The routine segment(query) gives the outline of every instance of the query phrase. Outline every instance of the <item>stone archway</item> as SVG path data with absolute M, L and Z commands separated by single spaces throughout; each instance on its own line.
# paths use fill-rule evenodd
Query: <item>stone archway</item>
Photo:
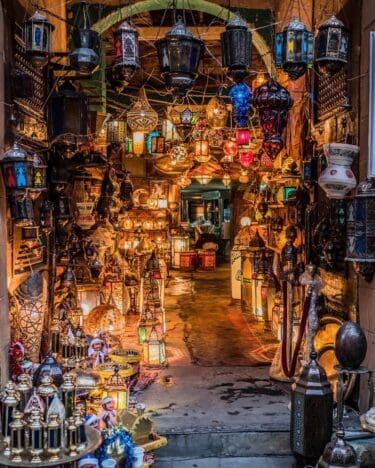
M 93 25 L 93 29 L 102 34 L 111 27 L 131 16 L 141 13 L 151 11 L 162 10 L 170 8 L 171 4 L 170 0 L 144 0 L 132 5 L 125 6 L 114 11 Z M 202 12 L 210 14 L 226 21 L 235 15 L 221 5 L 212 3 L 205 0 L 175 0 L 175 7 L 178 9 L 188 9 Z M 263 38 L 257 31 L 252 29 L 252 25 L 249 23 L 249 27 L 252 32 L 252 40 L 253 44 L 258 51 L 262 59 L 269 74 L 275 75 L 275 67 L 273 59 L 272 51 L 268 46 Z

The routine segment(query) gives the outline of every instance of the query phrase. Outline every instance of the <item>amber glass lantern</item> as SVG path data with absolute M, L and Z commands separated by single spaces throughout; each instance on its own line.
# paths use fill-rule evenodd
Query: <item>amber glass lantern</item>
M 119 366 L 113 366 L 114 372 L 112 376 L 108 378 L 106 382 L 105 389 L 102 396 L 103 398 L 108 397 L 112 398 L 115 404 L 116 411 L 127 409 L 128 405 L 129 393 L 128 386 L 126 382 L 126 378 L 121 376 L 119 373 Z
M 228 113 L 226 106 L 223 100 L 216 96 L 211 98 L 207 105 L 206 110 L 206 114 L 207 122 L 211 128 L 216 129 L 225 128 L 226 124 Z
M 254 159 L 254 152 L 250 150 L 248 151 L 241 151 L 240 150 L 238 159 L 242 167 L 247 168 L 249 168 L 251 165 Z
M 199 162 L 204 163 L 208 162 L 210 158 L 209 151 L 209 144 L 208 140 L 207 140 L 200 139 L 195 141 L 195 151 L 194 158 Z
M 145 140 L 144 133 L 140 131 L 136 131 L 134 132 L 133 133 L 133 153 L 138 156 L 142 155 L 144 152 Z
M 145 364 L 149 366 L 153 366 L 157 367 L 165 365 L 166 362 L 165 345 L 164 341 L 158 337 L 156 330 L 152 328 L 149 339 L 144 343 L 144 360 Z

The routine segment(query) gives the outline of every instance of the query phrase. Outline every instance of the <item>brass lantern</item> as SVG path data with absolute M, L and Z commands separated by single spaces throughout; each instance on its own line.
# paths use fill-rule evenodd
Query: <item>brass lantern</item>
M 51 50 L 51 37 L 54 26 L 48 22 L 47 18 L 39 13 L 40 12 L 36 11 L 24 24 L 24 34 L 26 53 L 34 65 L 41 67 L 47 63 Z
M 211 128 L 217 129 L 220 128 L 225 128 L 228 114 L 224 101 L 219 97 L 215 96 L 210 99 L 207 105 L 206 110 L 206 114 L 207 122 Z
M 230 75 L 238 82 L 242 81 L 248 74 L 248 70 L 251 63 L 251 50 L 252 36 L 245 21 L 238 15 L 234 15 L 228 23 L 226 27 L 226 31 L 221 34 L 222 57 L 223 67 L 228 69 Z
M 175 24 L 165 37 L 159 40 L 155 44 L 158 52 L 159 62 L 162 76 L 164 79 L 168 88 L 172 88 L 177 94 L 184 95 L 193 85 L 197 74 L 197 70 L 202 50 L 204 46 L 203 42 L 192 35 L 183 22 L 180 16 Z
M 337 19 L 335 15 L 333 15 L 319 27 L 317 38 L 316 37 L 317 44 L 316 63 L 317 63 L 320 71 L 327 74 L 332 75 L 341 70 L 348 63 L 349 43 L 349 31 L 340 20 Z
M 127 409 L 129 396 L 128 386 L 126 381 L 126 377 L 121 376 L 119 372 L 119 367 L 115 365 L 113 368 L 114 374 L 107 379 L 105 387 L 106 389 L 103 393 L 102 397 L 109 397 L 114 400 L 116 411 Z
M 209 161 L 210 159 L 209 148 L 209 144 L 208 140 L 200 139 L 195 141 L 195 146 L 194 159 L 199 162 L 201 163 L 205 163 Z
M 141 132 L 146 133 L 150 132 L 155 129 L 158 122 L 158 115 L 156 111 L 152 108 L 148 100 L 146 92 L 144 86 L 140 90 L 138 99 L 127 113 L 127 122 L 130 128 L 134 132 Z

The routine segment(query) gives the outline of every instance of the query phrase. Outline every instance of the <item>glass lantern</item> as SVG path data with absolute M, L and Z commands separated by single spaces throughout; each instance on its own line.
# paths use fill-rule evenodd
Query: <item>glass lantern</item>
M 210 159 L 209 148 L 209 144 L 208 140 L 207 140 L 200 139 L 195 141 L 195 148 L 194 157 L 198 162 L 205 163 L 209 161 Z
M 46 17 L 42 15 L 37 11 L 24 23 L 24 36 L 26 52 L 27 55 L 35 66 L 39 67 L 43 67 L 48 61 L 49 56 L 51 52 L 51 38 L 54 27 L 51 23 L 49 23 Z
M 112 65 L 112 81 L 121 83 L 122 87 L 127 85 L 133 76 L 136 70 L 140 68 L 139 49 L 138 32 L 130 22 L 125 21 L 115 30 L 114 35 L 115 59 Z
M 160 135 L 156 135 L 151 138 L 151 153 L 154 154 L 163 154 L 165 151 L 165 137 Z
M 211 128 L 216 129 L 225 128 L 228 114 L 224 101 L 219 97 L 215 96 L 210 99 L 207 105 L 206 110 L 206 116 L 207 122 Z
M 102 398 L 108 397 L 112 398 L 115 404 L 115 407 L 117 411 L 123 410 L 128 408 L 128 403 L 129 395 L 128 386 L 125 378 L 119 375 L 119 370 L 118 366 L 114 366 L 114 372 L 112 376 L 110 376 L 106 382 L 106 387 L 103 393 Z
M 165 344 L 163 340 L 159 338 L 154 327 L 151 331 L 149 339 L 144 344 L 144 360 L 145 364 L 149 366 L 153 366 L 157 367 L 165 365 L 166 361 Z
M 133 131 L 133 153 L 138 156 L 142 155 L 144 152 L 144 142 L 145 144 L 144 132 L 139 131 L 135 131 L 134 133 Z
M 254 159 L 254 155 L 255 156 L 253 151 L 249 150 L 250 151 L 241 151 L 240 150 L 238 159 L 242 167 L 247 168 L 249 168 L 251 165 Z
M 172 236 L 171 241 L 171 245 L 172 267 L 175 268 L 180 268 L 180 252 L 184 252 L 189 250 L 190 239 L 188 234 L 183 232 L 179 232 Z
M 348 63 L 349 45 L 349 31 L 339 19 L 333 14 L 329 19 L 322 24 L 318 29 L 318 34 L 316 39 L 317 43 L 316 62 L 321 72 L 331 75 L 333 75 L 339 71 Z
M 250 131 L 246 128 L 241 128 L 236 131 L 236 142 L 238 146 L 248 146 L 250 143 Z
M 17 190 L 23 190 L 33 187 L 34 178 L 33 167 L 33 160 L 26 152 L 15 143 L 4 155 L 4 157 L 1 162 L 4 182 L 7 188 Z
M 159 132 L 155 131 L 151 131 L 147 136 L 146 143 L 147 153 L 152 154 L 153 154 L 152 148 L 152 143 L 153 139 L 158 137 L 159 136 Z
M 308 31 L 303 23 L 296 18 L 293 18 L 289 24 L 285 28 L 282 32 L 276 34 L 276 40 L 275 61 L 276 65 L 282 67 L 291 80 L 296 80 L 306 72 L 307 68 L 313 66 L 314 52 L 314 34 Z

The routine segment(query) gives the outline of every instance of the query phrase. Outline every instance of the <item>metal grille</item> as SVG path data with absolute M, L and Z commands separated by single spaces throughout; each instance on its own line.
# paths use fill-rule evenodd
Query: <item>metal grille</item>
M 320 121 L 324 120 L 339 112 L 342 112 L 350 108 L 350 100 L 347 82 L 347 71 L 344 69 L 332 76 L 319 75 L 316 80 L 315 91 L 315 120 Z

